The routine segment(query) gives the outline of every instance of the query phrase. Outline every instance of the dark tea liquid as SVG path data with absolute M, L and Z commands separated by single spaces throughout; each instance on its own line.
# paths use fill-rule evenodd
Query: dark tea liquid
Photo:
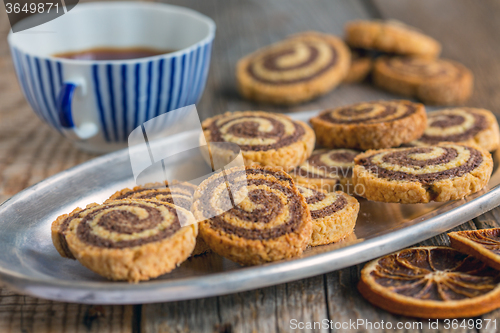
M 168 53 L 175 52 L 175 50 L 164 50 L 142 47 L 119 48 L 109 47 L 100 47 L 84 50 L 54 54 L 55 57 L 79 60 L 93 60 L 97 61 L 116 60 L 124 60 L 142 58 L 160 55 Z

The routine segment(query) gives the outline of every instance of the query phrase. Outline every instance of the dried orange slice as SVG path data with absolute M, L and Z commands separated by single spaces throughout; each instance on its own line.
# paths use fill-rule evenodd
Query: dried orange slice
M 500 272 L 488 266 L 475 258 L 448 247 L 429 246 L 431 247 L 417 247 L 403 250 L 375 260 L 365 265 L 361 272 L 361 279 L 358 285 L 359 291 L 369 302 L 390 312 L 413 317 L 438 319 L 468 317 L 480 315 L 500 307 Z
M 495 269 L 500 270 L 500 228 L 494 228 L 490 229 L 463 231 L 448 233 L 450 240 L 451 246 L 459 251 L 473 256 L 479 259 Z

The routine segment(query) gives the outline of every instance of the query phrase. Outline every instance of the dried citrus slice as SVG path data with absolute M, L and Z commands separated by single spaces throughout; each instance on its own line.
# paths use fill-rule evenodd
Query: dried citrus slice
M 477 316 L 500 307 L 500 272 L 489 267 L 478 259 L 448 247 L 429 246 L 431 247 L 417 247 L 403 250 L 375 260 L 367 264 L 361 272 L 361 279 L 358 285 L 359 291 L 369 302 L 390 312 L 413 317 L 428 318 L 455 318 Z
M 451 246 L 459 251 L 473 256 L 484 262 L 495 269 L 500 270 L 500 228 L 494 228 L 490 229 L 463 231 L 448 233 L 450 240 Z

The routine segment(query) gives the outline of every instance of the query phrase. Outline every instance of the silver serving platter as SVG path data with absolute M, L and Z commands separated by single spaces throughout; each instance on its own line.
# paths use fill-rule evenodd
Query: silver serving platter
M 427 239 L 465 222 L 495 207 L 500 204 L 500 173 L 498 169 L 499 155 L 494 153 L 495 166 L 492 177 L 487 188 L 463 200 L 451 202 L 410 205 L 377 203 L 360 199 L 361 208 L 354 235 L 341 243 L 307 249 L 300 258 L 252 267 L 244 267 L 212 253 L 189 259 L 172 272 L 150 281 L 136 284 L 108 281 L 82 266 L 76 261 L 61 258 L 52 245 L 50 233 L 50 223 L 58 216 L 93 202 L 101 202 L 117 190 L 135 185 L 127 149 L 97 158 L 51 177 L 17 194 L 0 206 L 0 280 L 18 292 L 52 300 L 85 303 L 118 304 L 148 303 L 192 299 L 243 291 L 301 279 L 358 264 Z M 206 168 L 203 161 L 173 161 L 168 166 L 171 170 L 189 168 Z M 293 118 L 306 121 L 317 112 L 312 111 L 292 114 Z M 184 139 L 177 136 L 176 145 L 182 145 Z

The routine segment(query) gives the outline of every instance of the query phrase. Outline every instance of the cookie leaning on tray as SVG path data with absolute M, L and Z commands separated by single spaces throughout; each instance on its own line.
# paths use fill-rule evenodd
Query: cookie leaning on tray
M 234 167 L 212 176 L 201 183 L 195 193 L 192 211 L 196 219 L 202 221 L 199 226 L 202 237 L 213 251 L 232 260 L 245 265 L 252 265 L 299 256 L 310 242 L 312 230 L 312 219 L 307 203 L 288 174 L 278 168 L 250 166 L 252 167 Z
M 143 185 L 134 187 L 133 189 L 125 188 L 113 194 L 106 202 L 118 200 L 124 200 L 128 199 L 139 200 L 150 200 L 169 203 L 180 207 L 189 210 L 191 209 L 194 192 L 198 186 L 196 186 L 187 182 L 180 182 L 175 180 L 170 183 L 166 181 L 164 182 L 150 183 Z M 199 255 L 209 251 L 208 247 L 198 235 L 195 249 L 193 250 L 192 255 Z
M 500 144 L 500 133 L 498 124 L 496 118 L 492 112 L 484 109 L 466 107 L 461 107 L 430 112 L 428 115 L 428 125 L 423 134 L 420 138 L 407 144 L 409 146 L 425 146 L 434 145 L 443 142 L 453 142 L 465 144 L 475 144 L 489 151 L 493 151 L 497 149 Z
M 66 257 L 75 258 L 83 265 L 95 272 L 109 279 L 136 282 L 156 277 L 172 270 L 190 256 L 195 246 L 198 227 L 191 213 L 184 209 L 165 202 L 142 200 L 119 200 L 107 202 L 101 205 L 91 204 L 83 209 L 78 208 L 69 214 L 61 216 L 52 224 L 52 237 L 54 245 L 59 252 Z

